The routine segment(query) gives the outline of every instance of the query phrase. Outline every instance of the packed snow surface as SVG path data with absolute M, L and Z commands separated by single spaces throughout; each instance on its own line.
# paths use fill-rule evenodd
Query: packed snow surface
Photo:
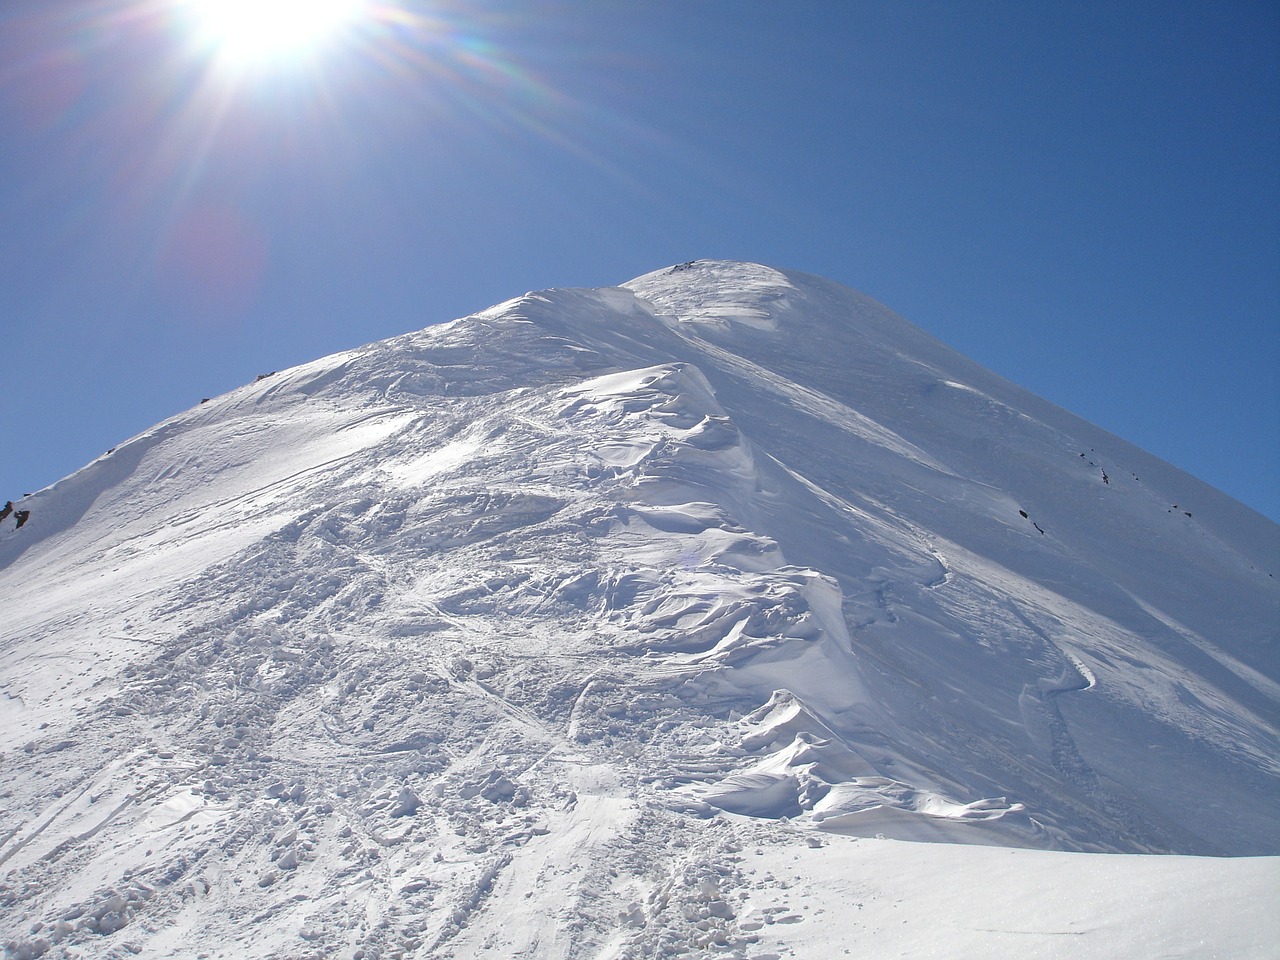
M 1195 479 L 989 373 L 862 296 L 823 279 L 750 264 L 696 261 L 615 288 L 540 291 L 454 321 L 270 375 L 164 422 L 47 489 L 19 499 L 0 527 L 0 929 L 8 957 L 686 958 L 1271 956 L 1280 933 L 1273 897 L 1280 886 L 1280 528 Z

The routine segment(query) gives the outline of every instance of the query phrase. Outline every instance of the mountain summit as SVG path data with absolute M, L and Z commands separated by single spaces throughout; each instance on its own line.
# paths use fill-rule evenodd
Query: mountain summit
M 1280 855 L 1280 528 L 1201 482 L 981 368 L 867 298 L 827 280 L 752 264 L 696 260 L 612 288 L 542 290 L 454 321 L 278 372 L 163 422 L 33 497 L 0 522 L 0 922 L 13 956 L 618 957 L 827 955 L 858 923 L 804 913 L 798 900 L 854 896 L 829 877 L 926 856 L 920 872 L 945 873 L 954 856 L 997 883 L 1010 848 L 1183 856 L 1066 859 L 1017 849 L 1019 874 L 1075 883 L 1130 861 L 1138 885 L 1167 858 L 1224 925 L 1248 908 L 1204 898 L 1278 874 L 1270 859 L 1191 870 L 1185 857 Z M 787 869 L 805 892 L 784 905 Z M 865 889 L 867 931 L 881 918 Z

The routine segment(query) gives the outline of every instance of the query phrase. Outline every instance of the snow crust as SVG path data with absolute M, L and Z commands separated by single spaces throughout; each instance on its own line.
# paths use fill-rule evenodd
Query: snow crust
M 980 368 L 863 296 L 822 279 L 752 264 L 701 261 L 655 272 L 616 288 L 534 292 L 471 316 L 273 374 L 161 423 L 17 506 L 30 516 L 0 528 L 0 927 L 9 957 L 687 957 L 1268 955 L 1280 932 L 1269 894 L 1280 882 L 1280 586 L 1280 528 L 1198 481 Z

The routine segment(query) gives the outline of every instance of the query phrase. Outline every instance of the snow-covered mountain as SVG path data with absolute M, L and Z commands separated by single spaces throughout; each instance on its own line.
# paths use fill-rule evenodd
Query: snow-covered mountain
M 0 527 L 0 933 L 11 957 L 828 957 L 844 949 L 883 955 L 1071 956 L 1196 955 L 1266 956 L 1280 932 L 1268 895 L 1280 881 L 1280 528 L 1190 476 L 982 369 L 870 300 L 827 280 L 750 264 L 698 261 L 656 272 L 615 288 L 540 291 L 461 319 L 279 372 L 167 420 L 16 506 Z

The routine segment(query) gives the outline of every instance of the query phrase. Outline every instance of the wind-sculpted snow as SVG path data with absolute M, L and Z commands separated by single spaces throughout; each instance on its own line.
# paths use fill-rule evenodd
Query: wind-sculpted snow
M 971 905 L 969 932 L 901 933 L 898 894 L 931 878 L 891 878 L 902 840 L 1055 851 L 1251 855 L 1280 853 L 1277 709 L 1280 531 L 1217 492 L 978 368 L 864 298 L 822 280 L 751 265 L 698 262 L 605 290 L 544 290 L 455 321 L 274 374 L 167 421 L 22 503 L 28 523 L 0 522 L 0 923 L 11 957 L 764 957 L 833 955 L 837 945 L 933 952 L 951 935 L 991 956 L 1127 955 L 1139 934 L 1176 956 L 1193 918 L 1233 955 L 1262 957 L 1280 929 L 1256 900 L 1221 893 L 1275 885 L 1274 858 L 1206 865 L 1185 857 L 1078 860 L 1017 849 L 1008 864 L 972 854 L 991 884 L 1030 883 L 1021 907 Z M 1070 874 L 1141 916 L 1117 922 L 1095 897 L 1061 931 L 1052 888 Z M 1189 899 L 1152 898 L 1178 876 Z M 965 868 L 937 853 L 939 877 Z

